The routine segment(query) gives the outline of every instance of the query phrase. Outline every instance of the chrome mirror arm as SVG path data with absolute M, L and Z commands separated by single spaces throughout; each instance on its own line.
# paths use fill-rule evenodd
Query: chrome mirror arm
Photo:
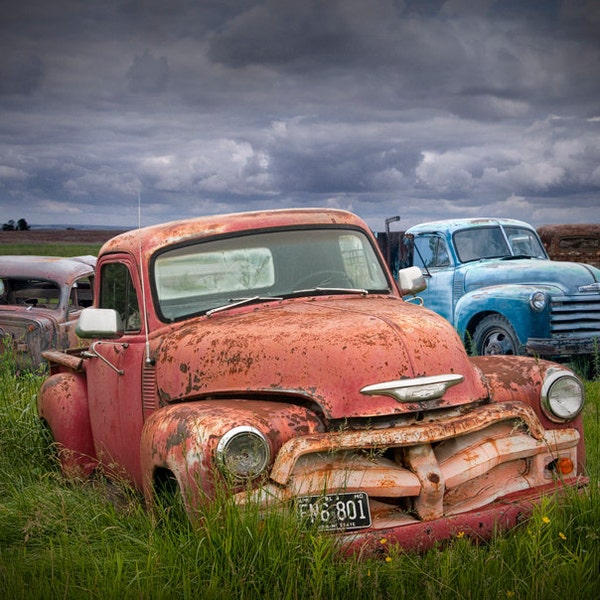
M 90 350 L 82 353 L 86 358 L 98 358 L 119 375 L 124 375 L 124 370 L 118 368 L 110 362 L 107 358 L 102 355 L 95 349 L 98 344 L 103 344 L 117 346 L 121 346 L 124 350 L 128 347 L 127 343 L 108 342 L 99 340 L 90 344 Z

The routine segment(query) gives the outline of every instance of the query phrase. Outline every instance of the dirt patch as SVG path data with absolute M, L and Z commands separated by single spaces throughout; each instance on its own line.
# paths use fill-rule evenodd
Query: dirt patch
M 51 243 L 60 244 L 101 244 L 105 242 L 125 230 L 96 230 L 74 229 L 35 229 L 37 230 L 19 231 L 0 231 L 0 244 L 47 244 Z

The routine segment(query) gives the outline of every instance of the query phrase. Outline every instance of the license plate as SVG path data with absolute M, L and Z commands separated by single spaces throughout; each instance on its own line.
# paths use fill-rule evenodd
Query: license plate
M 361 492 L 354 492 L 316 496 L 301 496 L 296 499 L 296 513 L 301 520 L 315 526 L 324 531 L 347 531 L 365 528 L 371 526 L 371 519 L 368 494 Z

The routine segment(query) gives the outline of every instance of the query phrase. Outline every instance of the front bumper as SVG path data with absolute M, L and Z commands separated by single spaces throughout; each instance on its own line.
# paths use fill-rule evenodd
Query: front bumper
M 579 338 L 561 336 L 553 338 L 528 338 L 526 345 L 526 349 L 529 354 L 533 356 L 544 357 L 555 357 L 585 355 L 594 355 L 600 348 L 600 337 L 598 336 Z
M 235 498 L 238 503 L 256 502 L 264 506 L 292 502 L 299 496 L 365 491 L 369 496 L 372 524 L 368 529 L 343 533 L 348 543 L 361 545 L 385 537 L 396 540 L 406 547 L 427 547 L 433 541 L 446 538 L 458 530 L 476 532 L 484 537 L 497 526 L 513 526 L 526 508 L 511 503 L 509 499 L 515 495 L 529 500 L 556 488 L 556 484 L 570 487 L 586 483 L 576 473 L 579 432 L 574 428 L 545 430 L 532 408 L 523 403 L 507 402 L 481 406 L 467 413 L 460 413 L 438 420 L 422 421 L 409 425 L 376 429 L 338 431 L 294 438 L 285 443 L 278 453 L 267 483 L 254 490 L 238 493 Z M 573 466 L 571 471 L 558 476 L 556 467 L 558 458 Z
M 422 552 L 433 547 L 439 542 L 454 538 L 463 537 L 476 541 L 485 541 L 490 539 L 496 534 L 508 531 L 524 522 L 532 513 L 535 507 L 543 497 L 565 495 L 569 489 L 579 491 L 587 485 L 588 479 L 580 476 L 547 485 L 510 494 L 482 508 L 432 521 L 392 522 L 377 530 L 371 529 L 356 533 L 346 534 L 341 541 L 345 553 L 359 552 L 373 554 L 382 553 L 395 544 L 406 550 Z

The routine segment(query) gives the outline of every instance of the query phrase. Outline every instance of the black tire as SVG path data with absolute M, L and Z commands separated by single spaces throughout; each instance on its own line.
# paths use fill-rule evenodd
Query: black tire
M 183 498 L 182 491 L 174 474 L 167 469 L 157 469 L 154 476 L 152 508 L 157 514 L 170 517 L 186 520 L 187 516 L 185 505 Z
M 495 314 L 485 317 L 477 326 L 473 335 L 472 346 L 475 354 L 480 356 L 493 355 L 516 355 L 520 354 L 518 337 L 509 321 L 505 317 Z

